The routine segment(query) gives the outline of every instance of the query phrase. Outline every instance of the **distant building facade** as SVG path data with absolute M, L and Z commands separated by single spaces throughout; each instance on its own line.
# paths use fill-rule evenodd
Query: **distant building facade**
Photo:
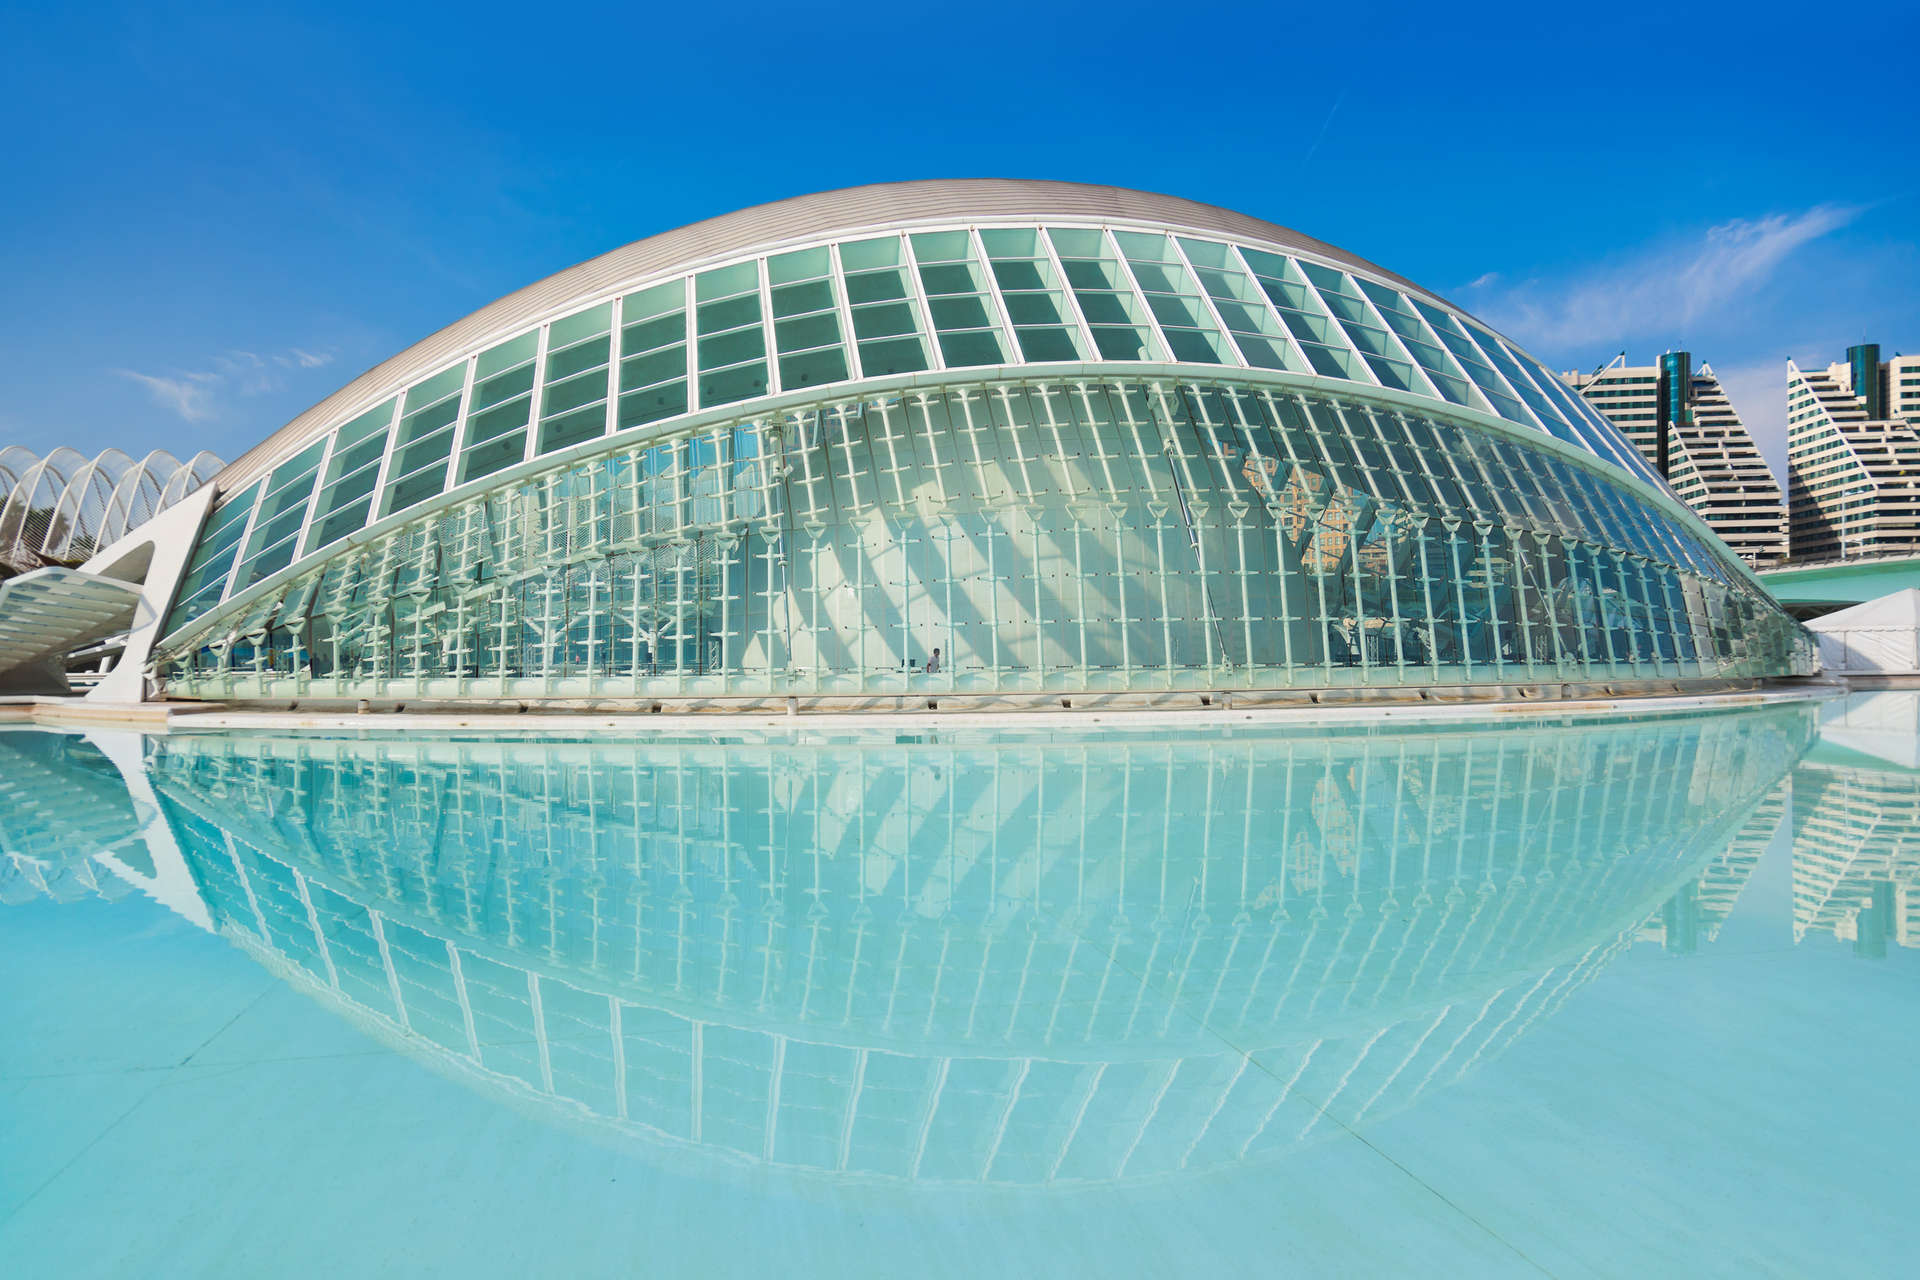
M 1850 347 L 1847 360 L 1819 370 L 1804 370 L 1788 362 L 1788 483 L 1792 555 L 1803 561 L 1920 554 L 1920 356 L 1898 356 L 1883 362 L 1878 343 Z
M 1626 435 L 1655 470 L 1730 548 L 1751 564 L 1764 567 L 1782 561 L 1788 553 L 1788 515 L 1780 490 L 1748 431 L 1730 403 L 1710 365 L 1693 366 L 1690 352 L 1667 352 L 1654 365 L 1632 366 L 1614 362 L 1591 374 L 1568 372 L 1561 377 Z

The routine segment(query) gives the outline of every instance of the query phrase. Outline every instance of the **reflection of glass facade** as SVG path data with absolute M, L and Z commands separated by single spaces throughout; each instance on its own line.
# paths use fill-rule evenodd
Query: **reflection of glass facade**
M 152 744 L 146 774 L 217 930 L 309 995 L 456 1078 L 649 1146 L 831 1177 L 1026 1186 L 1154 1179 L 1258 1160 L 1398 1110 L 1495 1056 L 1600 971 L 1665 899 L 1721 850 L 1812 735 L 1804 706 L 1722 715 L 1236 739 L 976 736 L 954 741 L 683 745 L 179 735 Z
M 413 358 L 419 376 L 370 374 L 329 412 L 231 468 L 174 605 L 158 667 L 172 692 L 206 696 L 517 697 L 1054 692 L 1746 678 L 1808 670 L 1805 639 L 1608 423 L 1522 352 L 1434 297 L 1331 248 L 1207 207 L 1114 191 L 1109 215 L 1093 222 L 1038 183 L 1024 215 L 968 218 L 953 202 L 1015 184 L 910 184 L 886 221 L 862 223 L 849 192 L 732 216 L 740 252 L 639 273 L 509 332 L 478 326 L 467 351 Z M 798 246 L 777 234 L 778 211 L 846 203 L 841 227 Z

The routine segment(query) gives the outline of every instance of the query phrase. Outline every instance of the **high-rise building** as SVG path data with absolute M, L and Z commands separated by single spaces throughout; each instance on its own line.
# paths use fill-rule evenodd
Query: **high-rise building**
M 1788 362 L 1788 481 L 1792 554 L 1797 561 L 1920 553 L 1920 389 L 1920 356 L 1898 356 L 1882 362 L 1877 343 L 1850 347 L 1847 361 L 1830 364 L 1825 370 L 1804 370 Z
M 1564 372 L 1563 379 L 1626 434 L 1647 461 L 1730 548 L 1751 564 L 1765 567 L 1786 558 L 1788 547 L 1787 511 L 1779 487 L 1709 364 L 1693 368 L 1690 352 L 1666 352 L 1654 366 L 1627 366 L 1618 360 L 1591 374 Z

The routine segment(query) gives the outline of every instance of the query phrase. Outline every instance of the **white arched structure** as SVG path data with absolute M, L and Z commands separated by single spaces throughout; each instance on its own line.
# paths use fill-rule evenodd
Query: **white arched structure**
M 142 669 L 155 631 L 213 492 L 206 484 L 225 464 L 205 450 L 183 463 L 169 451 L 155 450 L 138 460 L 115 448 L 90 459 L 64 446 L 43 457 L 15 445 L 0 450 L 0 691 L 37 694 L 66 691 L 68 666 L 76 652 L 122 636 L 123 652 L 135 655 L 126 672 L 116 667 L 94 690 L 103 697 L 137 701 L 143 696 Z
M 53 530 L 55 515 L 67 485 L 87 467 L 87 458 L 63 445 L 23 470 L 0 507 L 0 558 L 33 561 Z
M 203 450 L 184 463 L 167 449 L 153 450 L 138 460 L 113 447 L 90 459 L 65 446 L 41 457 L 19 446 L 0 449 L 0 562 L 20 573 L 49 563 L 76 565 L 143 525 L 205 484 L 226 464 L 215 454 Z

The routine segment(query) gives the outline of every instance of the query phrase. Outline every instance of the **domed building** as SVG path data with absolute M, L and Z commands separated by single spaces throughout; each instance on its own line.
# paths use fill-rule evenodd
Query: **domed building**
M 1806 636 L 1613 428 L 1521 349 L 1431 292 L 1340 249 L 1255 218 L 1171 196 L 1063 183 L 974 180 L 891 184 L 799 197 L 667 232 L 569 269 L 487 306 L 361 376 L 225 468 L 155 648 L 152 670 L 169 698 L 804 702 L 825 706 L 1180 701 L 1344 690 L 1725 688 L 1812 670 Z

